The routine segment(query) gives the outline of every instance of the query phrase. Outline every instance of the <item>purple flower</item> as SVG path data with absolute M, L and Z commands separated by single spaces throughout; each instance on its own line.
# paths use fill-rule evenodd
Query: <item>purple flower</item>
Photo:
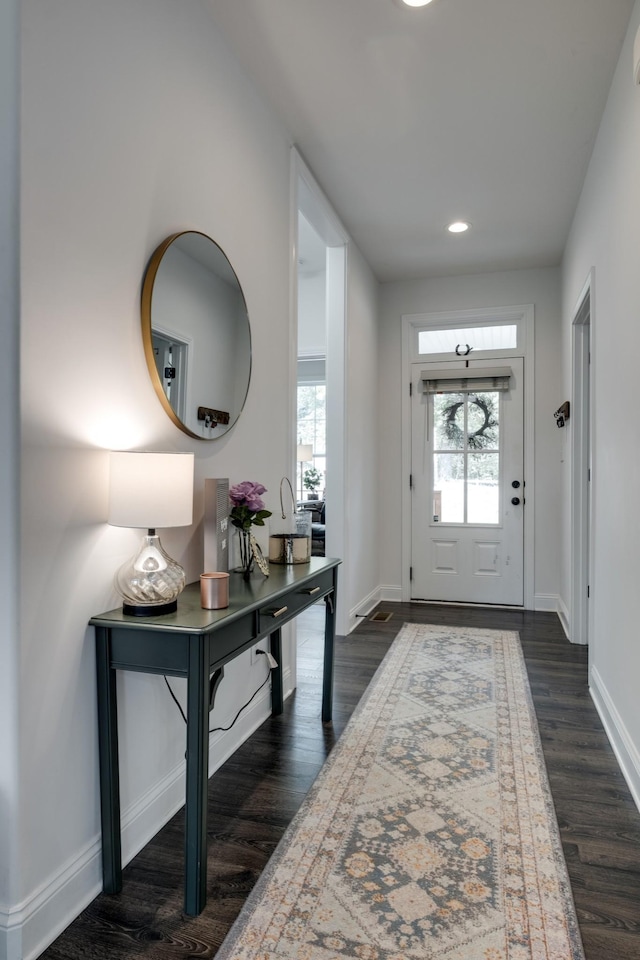
M 264 527 L 264 520 L 271 515 L 270 511 L 265 510 L 264 502 L 260 496 L 267 491 L 262 484 L 250 481 L 244 481 L 231 487 L 229 493 L 229 498 L 233 505 L 230 515 L 232 523 L 247 532 L 252 524 Z
M 262 484 L 249 481 L 244 481 L 231 487 L 229 494 L 231 501 L 238 506 L 245 506 L 250 510 L 256 512 L 264 509 L 264 503 L 261 498 L 261 494 L 265 493 L 266 489 Z

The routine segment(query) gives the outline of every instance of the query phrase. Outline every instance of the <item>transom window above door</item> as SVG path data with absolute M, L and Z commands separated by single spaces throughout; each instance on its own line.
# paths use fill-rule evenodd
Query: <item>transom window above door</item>
M 530 313 L 530 307 L 487 308 L 451 313 L 416 315 L 404 318 L 410 322 L 406 328 L 409 333 L 408 354 L 410 362 L 422 360 L 435 360 L 481 359 L 524 356 L 527 348 L 527 323 Z
M 498 352 L 504 350 L 511 350 L 517 348 L 517 324 L 500 324 L 499 325 L 453 328 L 424 329 L 418 331 L 418 355 L 438 355 L 454 353 L 458 356 L 465 356 L 482 351 Z

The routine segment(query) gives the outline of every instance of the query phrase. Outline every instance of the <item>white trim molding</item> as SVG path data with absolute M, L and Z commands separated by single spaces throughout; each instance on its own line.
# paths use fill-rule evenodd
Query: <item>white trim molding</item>
M 560 600 L 557 594 L 542 594 L 536 593 L 534 599 L 533 609 L 538 612 L 548 612 L 559 613 Z
M 592 667 L 590 671 L 590 692 L 594 703 L 599 714 L 606 733 L 637 808 L 640 812 L 640 754 L 625 726 L 605 685 L 596 668 Z
M 594 341 L 594 295 L 595 273 L 593 267 L 574 307 L 571 331 L 572 393 L 571 400 L 571 542 L 571 591 L 569 629 L 569 638 L 573 643 L 586 644 L 593 628 L 591 595 L 594 582 L 593 513 L 595 490 L 595 472 L 592 468 L 593 432 L 593 419 L 592 412 L 595 408 L 595 357 L 592 353 Z
M 366 618 L 369 614 L 381 600 L 380 592 L 380 588 L 376 588 L 353 608 L 349 611 L 348 628 L 348 633 L 351 633 L 358 625 L 362 619 Z
M 558 597 L 558 603 L 557 612 L 567 640 L 570 640 L 570 618 L 568 609 L 562 597 Z

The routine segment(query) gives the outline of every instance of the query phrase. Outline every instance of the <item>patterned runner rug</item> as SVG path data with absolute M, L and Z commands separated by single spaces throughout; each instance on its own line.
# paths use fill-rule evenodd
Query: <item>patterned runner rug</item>
M 217 956 L 217 960 L 444 960 L 582 960 L 583 955 L 520 644 L 517 633 L 405 624 Z

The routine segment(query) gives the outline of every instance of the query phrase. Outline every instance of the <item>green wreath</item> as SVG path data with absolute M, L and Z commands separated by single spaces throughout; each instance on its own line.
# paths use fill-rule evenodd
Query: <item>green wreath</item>
M 483 422 L 477 430 L 468 433 L 467 440 L 468 447 L 475 449 L 482 449 L 495 442 L 495 437 L 487 435 L 489 431 L 498 426 L 498 420 L 496 416 L 495 404 L 493 399 L 476 395 L 469 395 L 469 403 L 477 407 L 482 414 Z M 442 414 L 444 425 L 444 433 L 454 448 L 462 448 L 464 444 L 464 431 L 456 422 L 459 409 L 464 406 L 465 399 L 453 402 L 443 409 Z

